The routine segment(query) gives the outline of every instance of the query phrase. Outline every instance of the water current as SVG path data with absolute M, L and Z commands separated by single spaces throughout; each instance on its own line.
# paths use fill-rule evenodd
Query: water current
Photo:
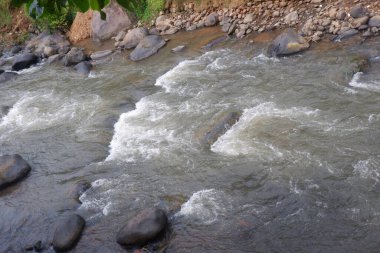
M 303 54 L 279 59 L 264 56 L 265 43 L 242 43 L 238 46 L 226 45 L 205 51 L 190 47 L 177 55 L 169 51 L 180 42 L 173 40 L 157 55 L 143 62 L 133 63 L 118 54 L 96 65 L 88 78 L 80 76 L 70 69 L 42 64 L 22 72 L 17 78 L 0 85 L 0 106 L 11 106 L 9 112 L 0 119 L 0 155 L 19 153 L 32 165 L 32 173 L 26 180 L 0 194 L 0 252 L 21 252 L 24 247 L 40 239 L 45 245 L 51 240 L 55 222 L 64 214 L 79 213 L 85 217 L 87 225 L 82 238 L 73 252 L 126 252 L 116 244 L 115 236 L 122 223 L 145 207 L 159 206 L 170 214 L 171 231 L 166 247 L 167 252 L 379 252 L 380 218 L 380 58 L 372 58 L 369 72 L 349 76 L 347 56 L 354 51 L 346 48 L 330 50 L 311 50 Z M 214 115 L 231 110 L 242 112 L 239 121 L 207 149 L 199 143 L 204 125 L 213 124 Z M 92 182 L 92 187 L 80 197 L 82 204 L 75 202 L 69 193 L 75 182 L 84 179 Z M 380 48 L 380 40 L 372 41 L 371 48 Z M 43 252 L 54 252 L 51 247 Z

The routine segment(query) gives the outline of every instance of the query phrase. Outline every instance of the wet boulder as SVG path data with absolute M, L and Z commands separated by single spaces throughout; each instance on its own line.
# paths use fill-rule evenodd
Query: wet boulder
M 86 58 L 86 56 L 83 49 L 73 47 L 63 58 L 63 64 L 66 66 L 70 66 L 75 65 L 85 60 Z
M 38 63 L 38 57 L 35 55 L 31 53 L 27 53 L 16 57 L 12 65 L 12 69 L 13 71 L 17 71 L 28 68 L 33 65 L 37 63 Z
M 73 214 L 61 220 L 57 225 L 55 230 L 52 244 L 55 251 L 60 252 L 67 251 L 73 248 L 79 240 L 81 236 L 83 230 L 85 226 L 85 220 L 80 216 L 76 214 Z
M 9 110 L 10 110 L 10 106 L 0 106 L 0 118 L 1 118 L 8 114 Z
M 81 202 L 80 201 L 79 199 L 81 195 L 89 189 L 91 188 L 91 183 L 85 180 L 82 180 L 73 185 L 74 186 L 70 189 L 69 193 L 70 197 L 71 197 L 77 201 L 77 202 Z
M 202 146 L 207 148 L 211 146 L 215 142 L 216 142 L 218 138 L 227 132 L 233 125 L 237 123 L 241 115 L 241 111 L 223 111 L 214 116 L 207 124 L 206 126 L 198 130 L 195 135 L 198 140 Z
M 284 56 L 293 54 L 304 51 L 304 50 L 308 49 L 310 45 L 303 37 L 299 35 L 292 29 L 288 29 L 275 38 L 269 46 L 267 52 L 268 55 L 272 57 L 273 56 Z
M 84 61 L 79 63 L 74 67 L 75 69 L 79 74 L 87 76 L 90 72 L 92 68 L 92 64 L 91 63 L 87 61 Z
M 164 233 L 166 226 L 167 228 L 168 221 L 167 217 L 164 211 L 160 209 L 154 208 L 150 208 L 144 210 L 137 215 L 131 219 L 121 228 L 117 234 L 117 243 L 123 246 L 142 246 L 157 238 Z
M 133 61 L 138 61 L 151 56 L 152 55 L 158 52 L 158 50 L 166 44 L 166 41 L 160 36 L 155 35 L 151 35 L 144 37 L 137 46 L 131 53 L 129 58 Z
M 98 51 L 91 54 L 90 57 L 91 59 L 96 61 L 97 60 L 104 58 L 112 54 L 112 50 L 105 50 L 101 51 Z
M 26 177 L 29 173 L 31 169 L 30 165 L 20 156 L 20 155 L 17 154 L 13 155 L 8 155 L 0 156 L 0 190 L 1 190 L 21 180 Z
M 0 75 L 4 73 L 5 71 L 1 69 L 0 70 Z
M 119 47 L 121 47 L 127 49 L 131 49 L 136 47 L 144 37 L 148 36 L 148 34 L 149 34 L 147 29 L 142 27 L 140 27 L 128 31 L 128 32 L 125 36 L 122 42 L 119 43 Z

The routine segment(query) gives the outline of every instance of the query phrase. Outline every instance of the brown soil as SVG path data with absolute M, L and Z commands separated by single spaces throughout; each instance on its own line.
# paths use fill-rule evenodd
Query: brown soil
M 26 40 L 28 33 L 29 30 L 31 30 L 32 24 L 31 19 L 27 16 L 22 8 L 19 8 L 15 9 L 11 9 L 12 23 L 12 24 L 8 26 L 0 27 L 0 50 L 3 48 L 16 44 L 24 42 Z
M 90 38 L 92 33 L 92 29 L 91 25 L 93 13 L 92 11 L 87 11 L 86 13 L 82 13 L 78 12 L 71 27 L 69 33 L 68 31 L 68 36 L 71 43 L 76 43 L 85 39 Z

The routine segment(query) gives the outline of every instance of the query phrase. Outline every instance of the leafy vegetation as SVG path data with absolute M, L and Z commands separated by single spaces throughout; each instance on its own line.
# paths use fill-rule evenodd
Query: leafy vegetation
M 12 22 L 12 18 L 10 12 L 10 0 L 0 0 L 0 28 L 4 26 L 7 26 L 11 24 Z
M 137 13 L 138 18 L 143 21 L 148 21 L 153 17 L 159 13 L 163 8 L 165 3 L 165 0 L 146 0 L 143 13 L 140 15 Z

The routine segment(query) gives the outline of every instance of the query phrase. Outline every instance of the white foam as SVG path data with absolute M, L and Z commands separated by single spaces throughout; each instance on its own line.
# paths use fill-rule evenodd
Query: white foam
M 66 124 L 82 124 L 85 120 L 90 118 L 94 114 L 97 107 L 101 102 L 99 95 L 86 95 L 85 97 L 75 98 L 71 98 L 65 95 L 51 91 L 42 94 L 39 92 L 27 93 L 16 102 L 5 117 L 3 117 L 0 123 L 0 130 L 6 135 L 15 132 L 35 131 Z
M 354 87 L 371 91 L 380 92 L 380 82 L 375 81 L 369 82 L 363 82 L 359 81 L 361 76 L 364 74 L 361 72 L 359 72 L 355 74 L 349 84 L 350 86 Z
M 223 209 L 221 205 L 222 201 L 219 192 L 214 189 L 206 189 L 208 190 L 203 190 L 196 192 L 192 195 L 188 201 L 181 206 L 181 210 L 177 213 L 176 212 L 176 217 L 185 217 L 195 223 L 208 225 L 213 223 L 217 221 L 218 217 L 223 211 Z
M 301 122 L 307 120 L 307 118 L 314 117 L 319 114 L 319 110 L 314 110 L 306 108 L 293 107 L 288 109 L 280 109 L 276 107 L 275 103 L 271 102 L 265 102 L 251 108 L 244 110 L 243 114 L 237 124 L 236 124 L 222 136 L 211 146 L 211 150 L 214 152 L 234 156 L 245 154 L 257 154 L 261 153 L 267 159 L 273 156 L 273 154 L 277 157 L 282 157 L 283 153 L 271 143 L 266 143 L 256 139 L 248 138 L 247 135 L 255 124 L 259 124 L 262 119 L 276 117 L 281 117 L 288 118 L 292 120 L 301 121 Z M 262 152 L 266 150 L 269 151 L 269 155 Z
M 372 179 L 376 181 L 379 181 L 380 177 L 380 162 L 376 159 L 372 157 L 365 160 L 361 160 L 357 162 L 352 165 L 354 169 L 353 171 L 354 175 L 356 175 L 362 178 L 367 179 Z

